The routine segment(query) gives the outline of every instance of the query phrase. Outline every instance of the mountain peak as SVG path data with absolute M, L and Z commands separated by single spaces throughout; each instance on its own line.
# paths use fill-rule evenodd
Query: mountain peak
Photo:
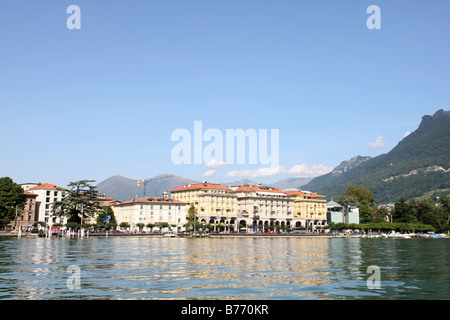
M 343 161 L 336 167 L 332 170 L 331 175 L 335 176 L 344 173 L 349 170 L 370 159 L 372 158 L 369 156 L 363 156 L 357 155 L 359 156 L 355 156 L 348 160 Z
M 372 191 L 377 202 L 382 203 L 393 202 L 401 198 L 408 199 L 421 196 L 432 191 L 446 190 L 450 188 L 450 112 L 442 109 L 435 112 L 433 116 L 428 115 L 422 116 L 422 121 L 417 129 L 403 139 L 389 152 L 373 158 L 369 158 L 358 165 L 351 167 L 352 162 L 363 159 L 356 157 L 343 162 L 331 172 L 334 176 L 326 175 L 315 178 L 307 185 L 317 193 L 330 197 L 338 197 L 344 194 L 347 187 L 351 185 L 360 185 Z

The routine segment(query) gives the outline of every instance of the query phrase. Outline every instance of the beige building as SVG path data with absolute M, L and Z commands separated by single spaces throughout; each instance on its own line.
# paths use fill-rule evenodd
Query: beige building
M 7 227 L 10 230 L 17 230 L 21 229 L 23 231 L 28 231 L 32 229 L 37 226 L 36 206 L 36 202 L 37 194 L 32 193 L 27 191 L 23 191 L 26 197 L 26 202 L 23 210 L 17 211 L 17 217 L 8 224 Z
M 186 211 L 193 204 L 197 210 L 197 217 L 202 224 L 209 225 L 212 230 L 236 231 L 240 228 L 250 232 L 265 232 L 270 230 L 285 229 L 312 226 L 318 226 L 323 224 L 322 218 L 326 223 L 326 203 L 322 196 L 308 192 L 301 192 L 301 194 L 285 192 L 279 189 L 260 185 L 252 186 L 247 185 L 232 187 L 226 187 L 221 184 L 201 183 L 182 186 L 171 191 L 173 198 L 187 203 Z
M 46 226 L 50 227 L 56 223 L 67 224 L 67 217 L 64 216 L 58 217 L 53 216 L 52 208 L 52 204 L 56 201 L 61 201 L 64 195 L 60 188 L 50 183 L 43 183 L 29 188 L 28 191 L 32 193 L 37 194 L 36 201 L 36 218 L 38 222 L 40 222 L 41 226 Z
M 137 224 L 141 223 L 145 226 L 142 230 L 146 231 L 150 231 L 150 228 L 146 225 L 151 224 L 155 225 L 155 230 L 161 229 L 161 223 L 167 223 L 171 230 L 179 232 L 182 231 L 186 222 L 186 203 L 169 197 L 166 193 L 163 197 L 152 197 L 148 196 L 113 205 L 114 215 L 119 226 L 122 222 L 126 222 L 130 225 L 128 230 L 132 232 L 139 231 L 139 228 Z
M 326 202 L 325 197 L 312 192 L 299 190 L 300 189 L 288 189 L 290 190 L 285 190 L 285 192 L 289 198 L 293 199 L 293 209 L 294 217 L 300 220 L 302 227 L 312 227 L 313 229 L 318 226 L 323 226 L 327 224 L 327 206 Z
M 186 217 L 191 204 L 197 209 L 197 215 L 198 221 L 204 225 L 211 225 L 215 230 L 220 226 L 227 229 L 236 223 L 237 196 L 231 189 L 219 184 L 205 183 L 187 185 L 171 190 L 171 194 L 174 199 L 187 203 L 186 210 Z
M 282 190 L 275 188 L 260 186 L 262 185 L 252 186 L 245 185 L 238 187 L 233 187 L 235 193 L 238 197 L 238 208 L 237 217 L 239 221 L 239 225 L 242 225 L 254 232 L 258 230 L 265 232 L 270 230 L 285 229 L 290 229 L 295 226 L 295 222 L 293 218 L 292 207 L 293 200 L 288 197 Z

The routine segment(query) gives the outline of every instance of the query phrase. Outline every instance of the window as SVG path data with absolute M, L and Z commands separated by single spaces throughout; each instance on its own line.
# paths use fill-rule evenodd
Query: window
M 46 199 L 46 202 L 50 202 L 50 198 L 48 196 Z
M 50 191 L 46 191 L 46 196 L 50 196 Z
M 57 197 L 58 195 L 58 191 L 54 191 L 54 196 Z

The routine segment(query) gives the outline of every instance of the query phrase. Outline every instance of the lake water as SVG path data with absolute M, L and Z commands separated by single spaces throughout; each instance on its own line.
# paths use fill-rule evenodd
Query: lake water
M 0 238 L 0 299 L 218 299 L 284 299 L 450 299 L 449 251 L 450 239 L 401 239 L 278 237 L 241 237 L 192 239 L 188 238 L 124 237 L 86 237 L 82 238 Z M 379 267 L 379 286 L 371 289 L 367 285 L 374 284 L 369 266 Z

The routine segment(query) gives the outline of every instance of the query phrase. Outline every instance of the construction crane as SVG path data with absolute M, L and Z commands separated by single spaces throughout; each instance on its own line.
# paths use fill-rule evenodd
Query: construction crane
M 140 181 L 137 181 L 137 185 L 140 186 L 142 183 L 144 186 L 143 196 L 145 197 L 147 196 L 146 193 L 146 186 L 147 182 L 160 180 L 168 178 L 166 177 L 161 177 L 163 178 L 151 179 L 144 180 L 146 179 L 144 179 Z

